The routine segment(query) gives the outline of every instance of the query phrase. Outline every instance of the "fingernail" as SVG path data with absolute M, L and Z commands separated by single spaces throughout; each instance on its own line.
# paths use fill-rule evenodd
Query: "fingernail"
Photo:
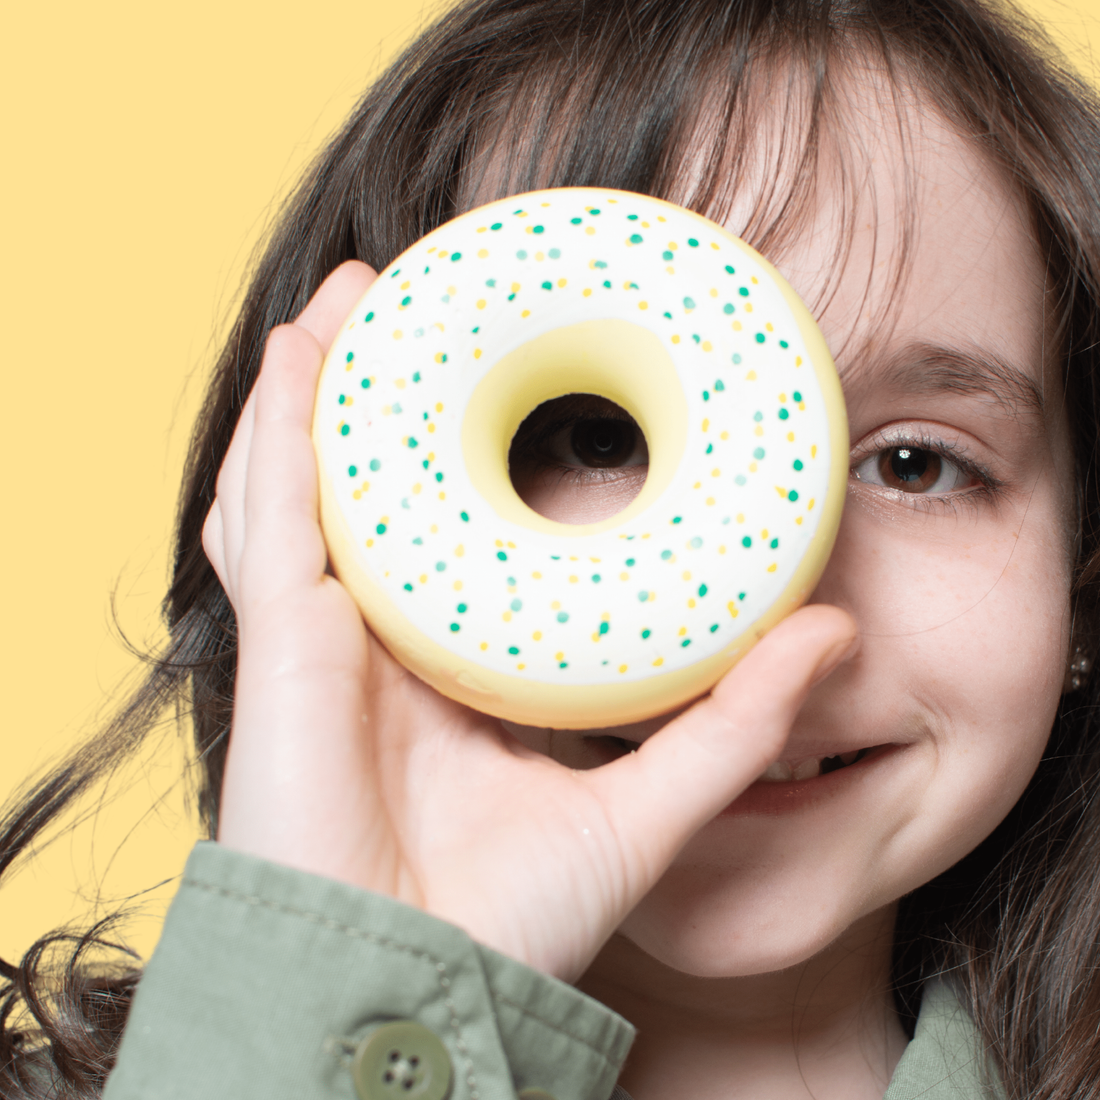
M 858 634 L 850 640 L 839 642 L 831 648 L 819 664 L 811 681 L 811 686 L 815 686 L 826 678 L 842 663 L 854 655 L 859 646 L 860 639 Z

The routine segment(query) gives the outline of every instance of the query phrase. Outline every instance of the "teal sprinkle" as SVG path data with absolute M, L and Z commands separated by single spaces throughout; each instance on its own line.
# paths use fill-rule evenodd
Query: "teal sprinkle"
M 735 307 L 730 303 L 726 303 L 723 307 L 724 314 L 728 315 L 732 315 L 735 311 Z
M 523 209 L 519 208 L 513 212 L 513 216 L 518 216 L 524 213 Z
M 354 351 L 348 351 L 346 357 L 346 362 L 351 362 L 354 357 Z
M 725 387 L 724 382 L 720 379 L 715 381 L 714 389 L 719 392 L 724 391 Z
M 418 442 L 414 437 L 410 436 L 408 439 L 408 444 L 407 444 L 410 449 L 414 449 L 418 447 Z
M 552 290 L 552 282 L 548 281 L 545 281 L 541 284 L 541 288 L 545 290 Z
M 423 272 L 426 276 L 430 271 L 430 267 L 425 265 L 424 272 Z
M 631 220 L 634 221 L 638 220 L 639 215 L 635 214 L 627 215 L 627 220 Z
M 710 399 L 710 395 L 709 391 L 704 390 L 702 393 L 702 397 L 704 402 L 708 402 Z
M 399 414 L 403 411 L 402 407 L 399 403 L 395 402 L 391 407 L 394 414 Z
M 400 273 L 401 269 L 397 269 L 392 272 L 390 277 L 392 278 L 396 278 Z
M 787 495 L 787 499 L 792 502 L 798 501 L 799 493 L 795 490 L 790 490 Z
M 738 600 L 743 601 L 746 597 L 746 593 L 741 591 L 738 595 Z
M 457 605 L 456 609 L 459 614 L 465 614 L 468 609 L 468 605 L 464 602 Z
M 752 540 L 750 536 L 744 536 L 742 539 L 742 546 L 745 548 L 750 548 L 752 544 Z
M 568 666 L 567 662 L 561 661 L 558 666 L 560 669 L 564 669 L 568 667 Z
M 422 537 L 417 537 L 412 540 L 414 545 L 423 545 L 423 541 Z
M 730 274 L 735 274 L 735 268 L 730 265 L 725 265 L 725 271 Z
M 681 647 L 688 647 L 691 643 L 691 638 L 685 638 L 681 643 Z
M 516 578 L 509 576 L 506 580 L 506 584 L 511 587 L 516 585 Z
M 486 280 L 485 284 L 487 287 L 494 288 L 496 287 L 496 278 L 491 278 Z
M 594 574 L 590 577 L 593 583 L 600 583 L 601 579 L 601 574 Z
M 754 413 L 753 418 L 754 422 L 759 423 L 763 420 L 763 412 L 759 410 Z
M 522 608 L 522 600 L 517 598 L 512 600 L 510 604 L 510 609 L 514 612 L 519 612 Z
M 412 375 L 412 381 L 415 383 L 419 383 L 421 380 L 421 373 L 418 371 Z M 444 362 L 446 357 L 444 355 Z
M 688 238 L 687 244 L 691 247 L 698 247 L 699 243 L 698 239 L 692 238 Z
M 708 443 L 705 453 L 708 455 L 712 453 L 713 449 L 713 443 Z
M 520 651 L 518 647 L 514 646 L 510 646 L 508 649 L 509 654 L 515 656 L 519 655 Z
M 550 555 L 551 559 L 552 560 L 556 560 L 554 561 L 560 560 L 561 555 Z
M 763 333 L 757 333 L 755 336 L 755 341 L 759 344 L 763 344 L 765 341 L 765 337 Z
M 667 561 L 671 559 L 672 555 L 672 551 L 667 549 L 662 551 L 660 556 L 662 561 Z
M 603 282 L 603 286 L 610 289 L 612 285 L 610 281 L 606 280 Z
M 541 225 L 534 225 L 532 231 L 532 232 L 537 235 L 544 233 L 544 227 Z
M 560 249 L 556 248 L 551 248 L 548 253 L 549 257 L 552 259 L 556 259 L 560 258 L 561 254 Z
M 782 349 L 786 349 L 790 346 L 786 340 L 780 340 L 779 343 Z
M 666 312 L 662 315 L 666 318 L 671 320 L 672 318 L 672 314 L 668 312 Z
M 633 567 L 635 564 L 635 558 L 629 558 L 625 560 L 625 565 L 628 567 Z
M 678 516 L 672 517 L 671 523 L 675 525 L 682 523 L 682 517 Z
M 594 265 L 596 269 L 606 269 L 608 265 L 605 261 L 600 260 L 596 260 Z
M 698 588 L 697 592 L 699 597 L 705 597 L 708 591 L 708 588 L 706 584 L 701 584 Z
M 461 260 L 462 256 L 462 252 L 453 252 L 450 257 L 451 261 L 454 262 Z
M 369 463 L 369 467 L 372 472 L 377 472 L 381 466 L 381 461 L 377 458 L 372 458 Z
M 379 535 L 383 535 L 387 529 L 385 524 L 379 523 L 376 527 L 376 533 Z
M 780 420 L 787 420 L 789 417 L 789 412 L 787 408 L 783 407 L 779 409 L 778 415 Z
M 460 629 L 460 624 L 453 622 L 450 625 L 450 630 L 453 632 L 458 632 Z
M 743 286 L 739 288 L 739 295 L 743 297 L 748 297 L 750 292 L 748 288 Z
M 701 537 L 696 536 L 690 540 L 690 546 L 694 549 L 698 549 L 703 545 L 703 541 Z
M 517 251 L 516 255 L 518 259 L 522 260 L 526 259 L 528 255 L 526 251 L 521 249 Z
M 406 295 L 402 300 L 400 304 L 404 307 L 408 306 L 411 302 L 411 296 Z
M 742 361 L 742 356 L 738 353 L 734 353 L 732 357 L 732 361 L 735 365 L 739 365 Z
M 772 549 L 777 549 L 779 545 L 779 538 L 773 538 L 769 544 Z
M 346 395 L 340 394 L 338 398 L 338 404 L 344 405 L 346 401 Z
M 503 561 L 507 561 L 507 554 L 502 550 L 498 550 L 496 555 L 498 560 Z
M 588 213 L 593 216 L 597 216 L 601 213 L 599 209 L 593 208 L 594 209 L 589 209 Z
M 422 419 L 426 422 L 429 418 L 429 413 L 426 411 L 422 413 Z
M 364 321 L 365 323 L 369 323 L 374 319 L 375 313 L 372 311 L 365 316 Z
M 643 238 L 640 234 L 634 233 L 629 238 L 631 244 L 639 244 L 643 243 Z
M 662 259 L 667 262 L 674 260 L 674 255 L 671 251 L 665 250 L 662 254 Z
M 735 482 L 738 486 L 742 486 L 746 483 L 746 479 L 743 475 L 739 474 L 735 476 Z
M 638 594 L 638 598 L 640 602 L 646 602 L 649 596 L 648 591 L 640 591 Z
M 442 471 L 438 471 L 435 475 L 435 479 L 438 483 L 443 481 L 444 475 Z
M 697 334 L 693 334 L 692 337 L 696 344 L 699 344 L 701 341 L 701 337 Z
M 361 387 L 368 390 L 371 386 L 371 382 L 370 378 L 363 378 L 361 381 Z
M 352 477 L 356 476 L 358 472 L 358 468 L 354 465 L 350 465 L 348 468 L 348 475 Z
M 424 469 L 428 469 L 430 464 L 429 460 L 426 459 L 422 461 L 422 466 Z
M 628 288 L 635 289 L 639 289 L 638 284 L 637 284 L 633 282 L 629 282 L 627 285 Z
M 795 459 L 793 463 L 793 469 L 796 471 L 801 471 L 804 467 L 804 465 L 800 459 Z
M 694 300 L 690 297 L 685 297 L 683 300 L 683 304 L 684 308 L 688 310 L 692 310 L 696 308 L 696 304 Z
M 465 511 L 460 512 L 460 517 L 463 522 L 469 522 L 469 514 Z
M 499 231 L 502 227 L 502 223 L 496 222 L 491 225 L 490 228 L 493 231 Z
M 792 397 L 795 402 L 798 403 L 802 402 L 803 398 L 800 392 L 796 390 L 792 393 Z
M 753 452 L 753 457 L 758 460 L 765 458 L 765 450 L 761 447 L 756 447 Z
M 510 293 L 508 296 L 507 301 L 511 301 L 515 299 L 516 295 L 515 293 Z
M 339 431 L 342 436 L 347 436 L 350 431 L 350 425 L 344 424 Z
M 435 566 L 436 572 L 442 572 L 446 570 L 446 563 L 443 561 L 438 561 Z
M 405 583 L 403 586 L 404 590 L 411 592 L 413 591 L 413 585 L 410 583 Z
M 565 612 L 557 612 L 557 622 L 565 624 L 569 619 L 569 615 Z
M 647 628 L 641 631 L 641 636 L 643 640 L 648 639 L 651 635 L 651 630 Z
M 574 225 L 578 225 L 582 223 L 582 218 L 578 217 L 573 217 L 575 218 L 570 219 L 570 223 Z
M 607 621 L 602 621 L 599 626 L 599 630 L 598 631 L 601 636 L 607 634 L 611 625 Z

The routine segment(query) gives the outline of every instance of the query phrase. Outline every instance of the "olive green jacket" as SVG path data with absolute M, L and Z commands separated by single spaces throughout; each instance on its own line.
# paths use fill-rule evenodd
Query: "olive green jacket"
M 364 1100 L 355 1054 L 365 1036 L 389 1021 L 410 1020 L 426 1027 L 451 1071 L 450 1100 L 513 1100 L 522 1089 L 541 1089 L 558 1100 L 609 1100 L 633 1038 L 633 1027 L 615 1013 L 567 985 L 476 944 L 459 929 L 382 896 L 235 853 L 207 841 L 192 852 L 157 948 L 136 994 L 117 1065 L 106 1086 L 107 1100 Z M 927 988 L 918 1026 L 889 1087 L 885 1100 L 974 1100 L 983 1096 L 974 1028 L 944 984 Z

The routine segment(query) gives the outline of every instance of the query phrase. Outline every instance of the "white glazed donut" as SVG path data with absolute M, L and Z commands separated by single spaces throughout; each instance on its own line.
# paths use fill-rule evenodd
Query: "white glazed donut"
M 369 625 L 397 658 L 437 690 L 483 712 L 537 726 L 601 729 L 664 713 L 705 692 L 765 631 L 808 598 L 832 549 L 846 489 L 848 436 L 843 399 L 827 348 L 809 313 L 775 269 L 747 245 L 701 216 L 648 196 L 599 189 L 571 188 L 520 195 L 470 211 L 427 235 L 385 269 L 345 323 L 326 361 L 317 396 L 313 434 L 320 464 L 322 522 L 335 573 L 354 595 Z M 524 505 L 509 481 L 508 446 L 521 421 L 540 403 L 577 391 L 606 397 L 632 414 L 646 437 L 651 461 L 642 492 L 622 513 L 579 527 L 551 521 Z

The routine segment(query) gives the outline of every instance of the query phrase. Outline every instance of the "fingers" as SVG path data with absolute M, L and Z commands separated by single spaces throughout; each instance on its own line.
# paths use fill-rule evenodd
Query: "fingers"
M 624 843 L 649 849 L 643 863 L 653 869 L 653 882 L 687 840 L 738 796 L 779 756 L 795 718 L 811 688 L 853 652 L 858 633 L 853 618 L 835 607 L 817 604 L 800 610 L 775 627 L 706 697 L 643 744 L 639 750 L 606 767 L 585 774 L 599 787 Z
M 283 560 L 297 569 L 282 577 L 282 583 L 314 573 L 320 545 L 315 533 L 302 530 L 302 520 L 316 520 L 316 476 L 308 434 L 317 377 L 323 357 L 348 313 L 376 276 L 368 266 L 352 260 L 332 273 L 292 325 L 278 327 L 270 333 L 259 378 L 247 400 L 218 477 L 217 497 L 203 530 L 204 549 L 235 606 L 240 598 L 240 570 L 248 533 L 293 553 Z M 257 408 L 263 406 L 261 435 L 256 440 Z M 262 586 L 278 579 L 277 571 L 258 578 Z M 288 509 L 281 524 L 274 522 L 280 509 Z M 247 502 L 252 505 L 251 523 Z

